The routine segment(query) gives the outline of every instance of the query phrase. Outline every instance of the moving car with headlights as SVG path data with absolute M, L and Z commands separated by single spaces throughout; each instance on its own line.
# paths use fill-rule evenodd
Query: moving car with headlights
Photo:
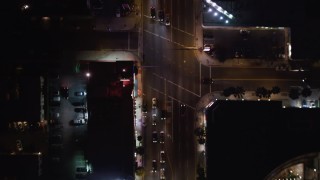
M 166 152 L 162 151 L 160 153 L 160 163 L 165 163 L 165 153 Z
M 166 169 L 162 168 L 160 170 L 160 179 L 163 180 L 165 179 L 165 170 Z
M 156 12 L 155 7 L 152 6 L 150 9 L 150 14 L 152 19 L 155 19 L 156 15 Z
M 152 135 L 152 139 L 153 143 L 157 143 L 158 141 L 158 133 L 155 131 L 153 131 Z
M 160 134 L 160 143 L 163 144 L 165 140 L 165 138 L 164 131 L 161 131 Z
M 152 162 L 152 171 L 153 173 L 157 172 L 157 162 L 158 161 L 154 160 Z
M 152 106 L 153 108 L 157 106 L 157 99 L 156 98 L 152 98 Z

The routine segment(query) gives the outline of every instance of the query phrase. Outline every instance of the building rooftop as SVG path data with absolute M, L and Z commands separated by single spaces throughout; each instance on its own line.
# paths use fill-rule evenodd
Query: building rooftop
M 319 135 L 320 123 L 318 118 L 320 114 L 319 109 L 281 108 L 281 101 L 218 101 L 207 111 L 207 139 L 206 143 L 207 169 L 207 175 L 208 179 L 212 179 L 216 178 L 221 179 L 233 179 L 241 177 L 254 180 L 259 179 L 263 179 L 274 169 L 293 158 L 309 153 L 320 151 L 320 146 L 316 142 Z

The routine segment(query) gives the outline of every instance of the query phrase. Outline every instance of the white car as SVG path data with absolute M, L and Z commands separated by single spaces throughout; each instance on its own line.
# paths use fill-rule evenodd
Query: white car
M 73 120 L 73 122 L 75 125 L 79 125 L 86 124 L 86 120 L 82 118 L 77 118 Z

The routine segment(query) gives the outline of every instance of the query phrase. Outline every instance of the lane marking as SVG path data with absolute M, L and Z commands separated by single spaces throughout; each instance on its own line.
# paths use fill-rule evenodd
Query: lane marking
M 180 88 L 181 89 L 186 91 L 198 97 L 202 97 L 201 96 L 185 88 L 184 88 L 181 86 L 169 80 L 165 80 L 168 82 Z M 159 75 L 155 73 L 153 73 L 153 75 L 161 79 L 166 79 L 164 77 Z

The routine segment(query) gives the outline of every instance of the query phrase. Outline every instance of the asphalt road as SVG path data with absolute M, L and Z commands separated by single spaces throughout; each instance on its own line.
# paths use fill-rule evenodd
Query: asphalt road
M 200 64 L 196 60 L 195 56 L 191 48 L 194 46 L 194 32 L 193 11 L 192 7 L 193 1 L 184 1 L 164 1 L 165 14 L 170 14 L 171 20 L 171 26 L 166 26 L 157 20 L 150 19 L 150 11 L 149 7 L 156 4 L 156 2 L 151 1 L 144 4 L 144 31 L 143 35 L 144 39 L 144 51 L 143 74 L 145 100 L 151 109 L 151 98 L 155 96 L 158 100 L 158 108 L 168 110 L 168 116 L 165 122 L 165 127 L 162 127 L 162 122 L 158 123 L 156 127 L 152 127 L 150 119 L 145 136 L 147 141 L 146 146 L 146 175 L 145 179 L 159 179 L 159 174 L 155 173 L 150 173 L 152 166 L 152 160 L 156 158 L 159 168 L 159 151 L 165 149 L 167 155 L 167 159 L 165 165 L 165 171 L 166 179 L 195 179 L 195 171 L 191 171 L 195 168 L 195 145 L 193 139 L 194 119 L 194 105 L 199 99 L 199 68 Z M 151 142 L 152 128 L 159 130 L 164 128 L 166 135 L 165 145 L 163 146 Z M 180 113 L 180 104 L 186 104 L 187 108 L 184 117 Z M 156 6 L 157 11 L 159 6 Z

